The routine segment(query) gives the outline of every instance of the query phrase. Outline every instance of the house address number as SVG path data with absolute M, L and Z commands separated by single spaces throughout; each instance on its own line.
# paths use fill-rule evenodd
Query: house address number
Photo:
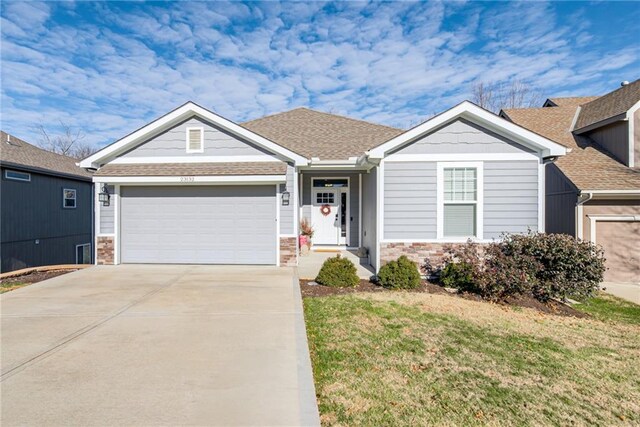
M 180 177 L 180 182 L 194 182 L 195 180 L 196 179 L 192 176 L 182 176 L 184 177 Z

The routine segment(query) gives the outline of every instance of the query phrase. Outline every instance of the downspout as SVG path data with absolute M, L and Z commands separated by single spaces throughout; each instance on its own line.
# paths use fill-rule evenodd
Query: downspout
M 587 202 L 593 199 L 593 193 L 587 191 L 584 195 L 581 191 L 580 193 L 576 205 L 576 238 L 583 239 L 583 205 Z

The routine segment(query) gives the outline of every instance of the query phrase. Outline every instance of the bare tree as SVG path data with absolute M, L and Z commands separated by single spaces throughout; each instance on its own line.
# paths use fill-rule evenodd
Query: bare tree
M 85 136 L 84 132 L 80 129 L 74 130 L 68 125 L 60 120 L 60 126 L 62 130 L 62 134 L 51 135 L 41 123 L 38 127 L 40 135 L 38 145 L 42 148 L 52 152 L 80 159 L 87 157 L 97 151 L 94 147 L 82 141 Z
M 475 84 L 472 89 L 472 98 L 473 102 L 486 109 L 493 111 L 497 113 L 502 109 L 515 108 L 523 108 L 540 106 L 542 102 L 542 95 L 539 90 L 526 82 L 521 80 L 514 80 L 508 83 L 492 83 L 480 82 Z

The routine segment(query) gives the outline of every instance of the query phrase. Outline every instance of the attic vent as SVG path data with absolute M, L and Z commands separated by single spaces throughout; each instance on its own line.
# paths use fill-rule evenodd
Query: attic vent
M 204 129 L 200 127 L 196 128 L 191 127 L 186 129 L 186 153 L 203 153 L 204 137 Z

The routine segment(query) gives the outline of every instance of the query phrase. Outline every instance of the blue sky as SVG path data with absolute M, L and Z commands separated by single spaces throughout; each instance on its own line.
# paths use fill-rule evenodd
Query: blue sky
M 59 121 L 84 129 L 86 142 L 98 145 L 108 144 L 190 99 L 236 122 L 303 106 L 405 128 L 470 97 L 474 82 L 523 80 L 538 88 L 546 97 L 600 94 L 615 89 L 621 81 L 640 78 L 640 43 L 637 39 L 640 2 L 565 2 L 329 3 L 256 3 L 186 2 L 172 3 L 84 2 L 1 2 L 2 129 L 35 143 L 39 123 L 54 132 Z

